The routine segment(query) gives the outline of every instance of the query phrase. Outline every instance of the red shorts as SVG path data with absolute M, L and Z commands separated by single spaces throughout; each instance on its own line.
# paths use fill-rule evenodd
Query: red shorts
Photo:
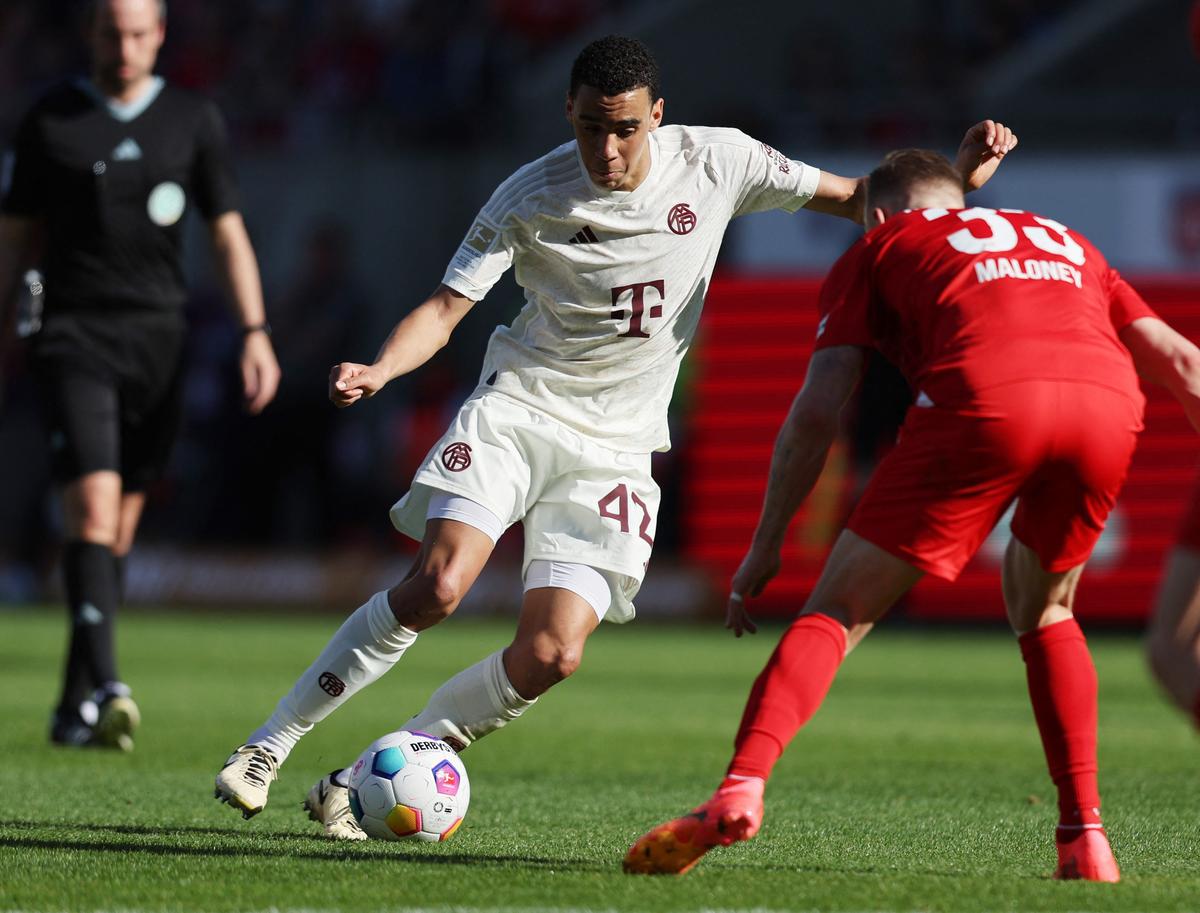
M 1125 479 L 1141 425 L 1143 402 L 1108 388 L 1088 384 L 1039 381 L 1014 384 L 984 392 L 978 401 L 962 408 L 910 407 L 898 444 L 880 464 L 847 524 L 856 534 L 926 572 L 953 581 L 1015 498 L 1019 499 L 1011 526 L 1014 536 L 1038 555 L 1046 571 L 1060 573 L 1084 562 L 1090 554 Z
M 1200 552 L 1200 479 L 1198 479 L 1178 533 L 1178 545 Z

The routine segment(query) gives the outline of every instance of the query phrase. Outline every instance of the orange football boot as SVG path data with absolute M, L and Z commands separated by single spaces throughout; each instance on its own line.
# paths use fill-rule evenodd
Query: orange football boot
M 1067 880 L 1084 880 L 1115 883 L 1120 881 L 1119 868 L 1113 855 L 1103 827 L 1071 828 L 1059 827 L 1056 833 L 1056 844 L 1058 856 L 1058 866 L 1054 874 L 1054 879 Z
M 764 781 L 758 777 L 744 780 L 728 780 L 714 793 L 713 797 L 686 815 L 656 827 L 637 840 L 628 851 L 623 862 L 623 871 L 634 874 L 684 874 L 697 864 L 703 855 L 715 846 L 725 846 L 754 837 L 762 825 Z

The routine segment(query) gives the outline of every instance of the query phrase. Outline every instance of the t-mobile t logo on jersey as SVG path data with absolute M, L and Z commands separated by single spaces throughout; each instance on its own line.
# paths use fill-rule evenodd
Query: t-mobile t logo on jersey
M 617 335 L 631 337 L 648 338 L 650 334 L 643 329 L 643 318 L 657 318 L 662 316 L 662 302 L 665 298 L 665 282 L 661 279 L 637 283 L 611 289 L 613 307 L 611 318 L 618 321 L 629 320 L 628 328 Z M 659 302 L 651 305 L 647 311 L 645 300 L 646 289 L 655 289 L 658 294 Z M 619 301 L 626 292 L 631 293 L 631 306 L 628 314 L 624 307 L 617 307 Z

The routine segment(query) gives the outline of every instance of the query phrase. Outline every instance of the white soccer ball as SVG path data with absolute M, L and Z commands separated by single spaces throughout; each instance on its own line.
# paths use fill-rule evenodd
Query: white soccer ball
M 401 730 L 384 736 L 370 744 L 352 767 L 349 784 L 349 801 L 352 814 L 369 837 L 391 840 L 412 838 L 432 842 L 448 840 L 461 825 L 469 804 L 470 786 L 465 766 L 449 744 L 426 734 Z

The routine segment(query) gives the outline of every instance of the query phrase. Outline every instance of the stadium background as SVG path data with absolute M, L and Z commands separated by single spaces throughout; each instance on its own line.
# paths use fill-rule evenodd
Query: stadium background
M 385 513 L 474 381 L 487 335 L 519 309 L 520 294 L 509 278 L 462 324 L 445 352 L 365 406 L 339 413 L 325 402 L 325 374 L 335 360 L 368 360 L 394 321 L 432 287 L 477 209 L 508 172 L 570 136 L 560 113 L 569 63 L 586 40 L 613 30 L 643 37 L 661 59 L 668 121 L 737 126 L 799 159 L 846 174 L 862 173 L 888 148 L 919 143 L 952 152 L 965 126 L 986 115 L 1015 127 L 1022 147 L 973 203 L 1037 209 L 1088 235 L 1174 323 L 1200 338 L 1200 67 L 1189 45 L 1189 0 L 933 0 L 905 5 L 872 0 L 841 6 L 698 0 L 369 0 L 169 0 L 168 38 L 158 68 L 168 79 L 214 96 L 229 120 L 250 231 L 257 248 L 284 378 L 278 399 L 259 420 L 238 414 L 235 382 L 236 330 L 222 306 L 203 237 L 193 224 L 187 419 L 169 474 L 157 487 L 130 565 L 129 600 L 157 605 L 306 605 L 343 612 L 402 574 L 413 547 L 390 529 Z M 683 372 L 672 415 L 674 450 L 655 459 L 663 495 L 654 559 L 638 606 L 643 617 L 688 617 L 713 612 L 754 525 L 775 430 L 803 374 L 820 275 L 855 236 L 855 228 L 823 217 L 772 214 L 736 221 L 727 239 L 697 346 Z M 1148 607 L 1159 563 L 1190 491 L 1198 442 L 1173 404 L 1154 394 L 1134 472 L 1080 597 L 1084 619 L 1136 622 Z M 53 599 L 58 532 L 35 396 L 18 344 L 0 376 L 0 603 Z M 892 436 L 905 402 L 893 375 L 873 369 L 820 485 L 794 525 L 788 569 L 759 610 L 793 612 L 858 489 Z M 77 1 L 7 0 L 0 8 L 0 142 L 6 145 L 24 108 L 50 83 L 85 69 Z M 955 589 L 923 582 L 900 610 L 916 618 L 1000 618 L 995 558 L 1003 538 L 990 543 Z M 485 612 L 511 608 L 520 594 L 518 530 L 508 535 L 463 610 Z

